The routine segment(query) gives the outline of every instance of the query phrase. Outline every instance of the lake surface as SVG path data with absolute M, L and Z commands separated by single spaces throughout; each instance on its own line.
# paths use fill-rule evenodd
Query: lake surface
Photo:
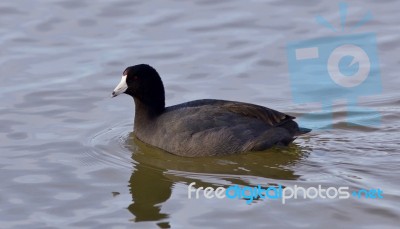
M 258 0 L 254 1 L 213 1 L 207 0 L 185 1 L 86 1 L 82 0 L 48 1 L 21 0 L 0 2 L 0 67 L 1 71 L 0 110 L 0 165 L 1 171 L 0 218 L 1 228 L 243 228 L 398 228 L 400 217 L 399 86 L 400 44 L 398 1 L 349 1 L 347 23 L 354 26 L 370 9 L 374 17 L 372 21 L 351 32 L 338 29 L 336 33 L 316 23 L 315 18 L 319 14 L 340 29 L 339 2 Z M 299 122 L 316 130 L 299 138 L 289 148 L 277 148 L 264 152 L 216 158 L 186 158 L 174 156 L 148 146 L 134 139 L 132 134 L 134 105 L 130 97 L 123 95 L 111 100 L 110 95 L 126 66 L 147 62 L 156 68 L 164 81 L 167 105 L 203 98 L 215 98 L 248 102 L 270 107 L 295 116 L 304 117 Z M 376 33 L 382 92 L 356 99 L 360 104 L 378 112 L 381 118 L 379 125 L 371 127 L 349 126 L 346 100 L 334 101 L 333 128 L 319 128 L 321 123 L 331 121 L 323 115 L 309 118 L 304 114 L 321 111 L 321 103 L 299 104 L 293 99 L 286 48 L 288 43 L 320 37 L 341 35 L 347 32 L 352 34 L 371 32 Z M 242 199 L 188 199 L 188 184 L 196 181 L 196 187 L 241 185 L 258 186 L 281 185 L 288 187 L 347 186 L 351 189 L 383 189 L 383 199 L 291 199 L 285 204 L 275 200 L 258 200 L 249 205 Z M 363 112 L 352 112 L 353 118 L 364 121 L 372 117 Z

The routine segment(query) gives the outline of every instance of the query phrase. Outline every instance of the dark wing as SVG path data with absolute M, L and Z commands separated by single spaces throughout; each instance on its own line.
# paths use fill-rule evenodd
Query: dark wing
M 252 104 L 237 102 L 230 102 L 228 101 L 222 105 L 220 107 L 231 112 L 236 113 L 241 115 L 258 119 L 272 126 L 279 126 L 291 120 L 295 119 L 295 117 L 279 112 L 275 110 L 260 106 Z

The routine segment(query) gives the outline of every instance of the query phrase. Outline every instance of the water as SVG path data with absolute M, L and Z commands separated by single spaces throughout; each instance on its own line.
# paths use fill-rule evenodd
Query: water
M 361 98 L 360 103 L 381 113 L 382 123 L 377 127 L 347 127 L 345 100 L 334 104 L 334 129 L 317 131 L 296 140 L 295 144 L 285 149 L 274 149 L 267 152 L 217 158 L 182 158 L 165 153 L 139 142 L 132 137 L 134 104 L 129 96 L 109 97 L 125 67 L 139 63 L 149 63 L 159 71 L 164 81 L 168 105 L 201 98 L 215 98 L 244 101 L 271 107 L 296 116 L 319 110 L 319 104 L 299 105 L 292 101 L 285 46 L 288 42 L 332 35 L 333 32 L 316 23 L 313 17 L 320 15 L 339 27 L 338 2 L 302 1 L 285 2 L 277 1 L 165 1 L 161 4 L 154 1 L 20 1 L 0 2 L 0 67 L 1 71 L 0 110 L 1 187 L 0 204 L 1 228 L 150 228 L 164 227 L 183 228 L 251 227 L 309 228 L 397 228 L 400 217 L 399 167 L 400 159 L 398 136 L 400 95 L 397 89 L 400 82 L 397 70 L 400 63 L 399 51 L 398 14 L 400 3 L 393 1 L 379 1 L 349 2 L 348 23 L 355 25 L 368 10 L 372 10 L 374 20 L 359 28 L 360 32 L 376 32 L 383 89 L 381 94 Z M 197 186 L 262 185 L 348 186 L 352 189 L 379 188 L 384 191 L 384 199 L 309 200 L 297 199 L 284 205 L 277 201 L 259 200 L 248 206 L 243 200 L 217 199 L 187 199 L 187 186 L 196 181 Z M 364 119 L 363 112 L 354 114 L 360 119 Z M 305 120 L 312 124 L 319 120 Z

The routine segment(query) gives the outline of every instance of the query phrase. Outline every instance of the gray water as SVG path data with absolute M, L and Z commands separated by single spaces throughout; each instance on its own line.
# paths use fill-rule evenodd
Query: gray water
M 134 105 L 131 98 L 122 95 L 113 99 L 109 98 L 125 67 L 140 63 L 149 63 L 162 75 L 166 90 L 167 106 L 204 97 L 243 101 L 263 105 L 297 116 L 320 110 L 319 103 L 306 105 L 295 103 L 292 97 L 285 45 L 289 42 L 327 36 L 337 35 L 315 22 L 314 17 L 320 14 L 336 26 L 340 26 L 337 1 L 280 1 L 274 0 L 238 1 L 211 1 L 207 0 L 185 1 L 85 1 L 81 0 L 49 1 L 18 0 L 0 2 L 0 67 L 1 71 L 0 110 L 0 191 L 0 228 L 197 228 L 242 227 L 261 228 L 397 228 L 400 221 L 400 157 L 398 136 L 400 99 L 398 69 L 400 62 L 399 1 L 349 1 L 348 23 L 354 25 L 370 9 L 374 19 L 354 32 L 376 32 L 382 83 L 382 93 L 360 98 L 360 103 L 379 112 L 382 122 L 376 127 L 347 126 L 345 101 L 339 100 L 334 106 L 333 128 L 318 130 L 298 139 L 290 147 L 249 154 L 214 158 L 184 158 L 171 155 L 138 142 L 132 135 Z M 238 199 L 187 199 L 187 187 L 192 182 L 196 182 L 198 187 L 240 185 L 329 186 L 348 186 L 351 190 L 378 188 L 384 191 L 384 199 L 296 199 L 285 204 L 271 200 L 258 200 L 249 205 Z M 319 121 L 311 119 L 306 123 L 315 124 Z

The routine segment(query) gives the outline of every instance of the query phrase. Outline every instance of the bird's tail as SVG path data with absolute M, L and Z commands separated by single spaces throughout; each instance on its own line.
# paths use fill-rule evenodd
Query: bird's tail
M 296 136 L 297 136 L 308 133 L 312 131 L 312 129 L 307 128 L 299 127 L 299 129 L 295 135 Z

